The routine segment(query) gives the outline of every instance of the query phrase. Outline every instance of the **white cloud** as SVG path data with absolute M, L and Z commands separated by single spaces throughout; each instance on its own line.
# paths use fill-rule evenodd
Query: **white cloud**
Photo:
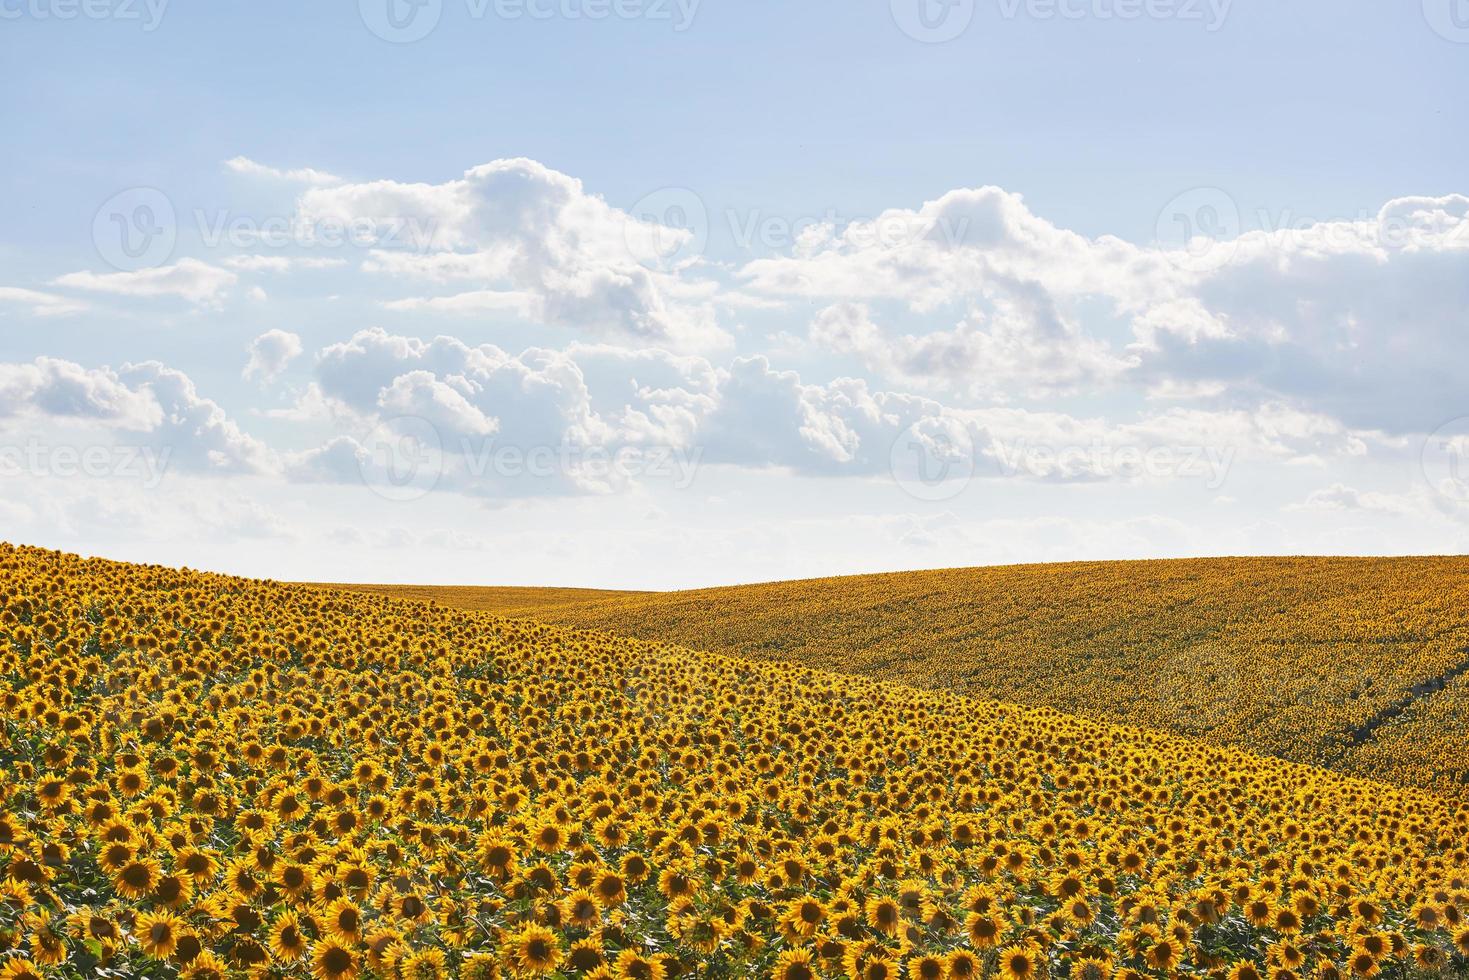
M 217 305 L 225 291 L 237 282 L 238 276 L 233 272 L 190 258 L 183 258 L 171 265 L 113 273 L 75 272 L 62 275 L 55 280 L 56 285 L 91 291 L 138 297 L 177 296 L 198 305 Z
M 303 350 L 300 335 L 279 329 L 272 329 L 254 338 L 246 348 L 248 357 L 242 376 L 247 380 L 259 380 L 267 383 L 275 379 Z
M 341 183 L 341 178 L 326 172 L 310 168 L 282 169 L 262 164 L 244 156 L 237 156 L 225 161 L 224 166 L 230 172 L 246 176 L 257 177 L 318 186 L 323 186 Z
M 343 267 L 347 265 L 346 260 L 338 257 L 270 255 L 260 254 L 242 254 L 228 257 L 224 260 L 224 264 L 239 271 L 283 273 L 298 269 L 316 270 Z
M 371 222 L 385 247 L 371 252 L 367 269 L 396 275 L 475 282 L 482 299 L 486 291 L 516 294 L 515 307 L 544 322 L 614 338 L 688 346 L 718 345 L 728 341 L 708 303 L 688 299 L 677 274 L 640 264 L 645 240 L 671 230 L 635 219 L 585 191 L 580 181 L 528 159 L 507 159 L 471 168 L 461 179 L 435 184 L 382 180 L 308 189 L 300 198 L 298 220 L 309 226 L 329 220 L 348 223 Z
M 1419 503 L 1409 495 L 1384 493 L 1376 491 L 1364 491 L 1339 483 L 1335 483 L 1330 486 L 1314 491 L 1301 503 L 1288 509 L 1331 511 L 1352 511 L 1402 515 L 1411 514 L 1421 510 Z
M 242 431 L 217 403 L 199 394 L 193 381 L 184 373 L 155 361 L 124 365 L 118 373 L 119 379 L 135 390 L 148 392 L 162 409 L 161 417 L 151 430 L 154 440 L 170 448 L 173 462 L 191 469 L 216 474 L 266 473 L 274 468 L 270 452 L 262 442 Z
M 510 290 L 475 290 L 446 296 L 432 297 L 413 297 L 384 302 L 384 308 L 400 312 L 415 312 L 422 311 L 463 315 L 490 314 L 500 313 L 526 318 L 534 316 L 539 307 L 535 296 L 529 293 Z
M 56 316 L 77 313 L 87 309 L 87 305 L 83 302 L 49 293 L 18 287 L 8 287 L 0 286 L 0 304 L 11 304 L 28 307 L 31 314 L 37 316 Z
M 87 369 L 73 362 L 47 357 L 39 357 L 31 363 L 0 363 L 0 417 L 44 417 L 111 424 L 121 428 L 141 431 L 153 429 L 162 421 L 163 410 L 149 392 L 132 388 L 108 368 Z
M 947 330 L 891 336 L 875 324 L 865 304 L 841 303 L 819 310 L 810 327 L 810 341 L 818 347 L 835 352 L 856 355 L 869 370 L 913 385 L 957 391 L 973 398 L 1004 400 L 1012 390 L 1034 397 L 1086 388 L 1094 390 L 1111 383 L 1131 365 L 1128 361 L 1110 353 L 1105 345 L 1084 335 L 1077 326 L 1062 316 L 1048 293 L 1032 284 L 1014 284 L 1006 294 L 996 298 L 992 315 L 975 314 Z
M 915 385 L 930 377 L 971 397 L 1003 399 L 1010 392 L 1035 397 L 1052 390 L 1096 391 L 1116 382 L 1138 387 L 1156 397 L 1210 399 L 1226 393 L 1237 402 L 1292 401 L 1305 410 L 1339 417 L 1349 426 L 1398 432 L 1425 431 L 1462 412 L 1462 383 L 1454 353 L 1463 353 L 1469 294 L 1469 199 L 1462 195 L 1397 198 L 1368 219 L 1295 223 L 1289 228 L 1251 232 L 1215 246 L 1218 261 L 1198 264 L 1177 248 L 1134 245 L 1111 237 L 1087 238 L 1035 216 L 1017 195 L 990 187 L 951 192 L 914 210 L 893 209 L 872 220 L 813 230 L 791 254 L 748 262 L 739 271 L 740 280 L 756 295 L 791 300 L 838 300 L 818 317 L 810 336 L 821 347 L 857 355 L 871 372 Z M 927 332 L 892 326 L 944 310 L 958 313 Z M 874 315 L 878 304 L 899 304 L 905 317 Z

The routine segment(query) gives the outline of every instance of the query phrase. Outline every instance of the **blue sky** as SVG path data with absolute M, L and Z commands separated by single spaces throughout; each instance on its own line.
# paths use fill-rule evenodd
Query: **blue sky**
M 861 4 L 632 0 L 428 0 L 319 4 L 0 0 L 0 55 L 12 93 L 0 115 L 0 439 L 4 537 L 90 552 L 289 577 L 672 586 L 874 569 L 1071 558 L 1286 551 L 1367 553 L 1458 550 L 1468 541 L 1458 460 L 1469 270 L 1464 84 L 1469 81 L 1469 8 L 1460 0 L 1353 5 L 1199 0 L 911 0 Z M 375 453 L 410 451 L 435 477 L 410 496 L 375 469 Z M 117 234 L 147 217 L 169 242 L 138 258 L 119 252 Z M 530 477 L 493 453 L 555 446 L 555 472 Z M 591 450 L 641 458 L 609 478 L 586 460 Z M 78 476 L 56 449 L 94 450 L 95 471 Z M 644 456 L 686 461 L 690 479 L 657 473 Z M 320 239 L 338 221 L 361 232 L 345 245 Z M 431 233 L 405 245 L 389 225 Z

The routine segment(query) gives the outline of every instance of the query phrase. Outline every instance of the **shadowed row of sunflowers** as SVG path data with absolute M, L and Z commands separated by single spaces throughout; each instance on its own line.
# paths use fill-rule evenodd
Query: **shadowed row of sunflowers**
M 1469 807 L 1429 793 L 1381 785 L 1170 735 L 782 664 L 754 662 L 434 605 L 0 546 L 0 977 L 545 977 L 669 980 L 678 976 L 881 979 L 1222 977 L 1238 980 L 1463 974 L 1469 967 Z
M 1455 794 L 1469 794 L 1469 557 L 1348 558 L 1270 557 L 1064 563 L 892 573 L 659 593 L 626 593 L 555 589 L 368 586 L 357 587 L 714 651 L 852 673 L 1159 729 L 1382 781 Z

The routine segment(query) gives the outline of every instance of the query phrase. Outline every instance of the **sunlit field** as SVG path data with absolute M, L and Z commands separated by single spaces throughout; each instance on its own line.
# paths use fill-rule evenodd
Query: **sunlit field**
M 1469 785 L 1469 558 L 1252 558 L 1054 564 L 886 574 L 665 593 L 569 593 L 565 590 L 414 589 L 416 597 L 752 657 L 793 663 L 1039 706 L 1188 735 L 1381 780 L 1462 794 Z
M 1414 976 L 1464 971 L 1469 953 L 1469 809 L 1431 793 L 1379 784 L 1167 734 L 782 662 L 759 662 L 421 602 L 93 560 L 8 545 L 0 553 L 4 643 L 3 905 L 4 976 L 600 977 L 958 978 Z

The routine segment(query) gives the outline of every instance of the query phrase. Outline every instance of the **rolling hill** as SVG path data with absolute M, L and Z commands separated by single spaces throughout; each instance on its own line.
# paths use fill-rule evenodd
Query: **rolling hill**
M 464 608 L 483 609 L 731 654 L 859 674 L 1158 729 L 1392 782 L 1461 793 L 1469 772 L 1469 558 L 1325 558 L 1303 557 L 1069 563 L 895 573 L 660 593 L 632 594 L 489 588 L 413 589 L 411 594 Z M 396 595 L 399 586 L 357 586 Z
M 780 662 L 759 662 L 419 601 L 106 561 L 0 544 L 0 974 L 8 980 L 96 977 L 526 977 L 670 980 L 675 977 L 861 978 L 1225 978 L 1461 975 L 1469 964 L 1469 809 L 1428 792 L 1374 783 L 1179 736 Z

